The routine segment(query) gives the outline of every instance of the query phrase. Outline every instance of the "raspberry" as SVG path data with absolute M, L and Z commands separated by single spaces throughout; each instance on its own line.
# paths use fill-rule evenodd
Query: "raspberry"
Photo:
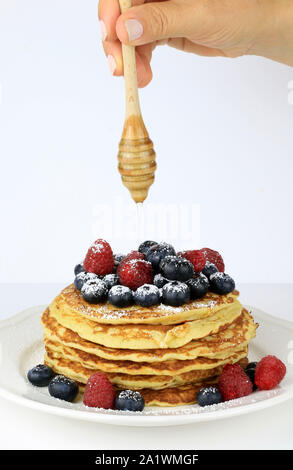
M 87 272 L 91 272 L 101 276 L 112 273 L 114 266 L 114 259 L 112 250 L 110 246 L 106 241 L 102 239 L 97 239 L 91 246 L 88 251 L 84 261 L 84 267 Z
M 257 365 L 255 371 L 255 385 L 261 390 L 268 390 L 272 389 L 278 385 L 284 377 L 286 373 L 286 367 L 284 363 L 274 355 L 268 355 L 261 360 Z
M 179 256 L 183 257 L 192 263 L 195 272 L 201 272 L 204 267 L 205 267 L 206 261 L 206 256 L 199 250 L 186 250 L 188 251 L 179 252 L 178 255 Z
M 249 395 L 253 390 L 253 385 L 239 364 L 227 364 L 224 368 L 219 378 L 218 387 L 222 395 L 223 401 L 227 401 Z
M 113 387 L 107 376 L 102 373 L 97 372 L 91 375 L 86 385 L 84 393 L 83 402 L 85 406 L 91 407 L 95 407 L 107 409 L 114 408 L 115 396 L 115 392 Z
M 123 258 L 123 259 L 119 264 L 117 269 L 117 273 L 119 276 L 119 271 L 120 273 L 122 267 L 124 263 L 125 262 L 129 261 L 133 259 L 140 259 L 144 260 L 145 258 L 144 254 L 137 251 L 133 250 Z
M 206 256 L 206 260 L 215 265 L 221 273 L 225 271 L 225 265 L 222 257 L 220 253 L 216 251 L 209 248 L 202 248 L 200 251 Z
M 140 259 L 144 260 L 145 258 L 144 254 L 138 251 L 134 250 L 127 254 L 123 261 L 125 260 L 128 261 L 132 259 Z
M 151 263 L 147 262 L 148 261 L 142 260 L 133 259 L 128 261 L 124 262 L 119 270 L 119 275 L 121 284 L 128 287 L 133 290 L 135 290 L 144 284 L 152 284 L 153 276 L 153 272 Z

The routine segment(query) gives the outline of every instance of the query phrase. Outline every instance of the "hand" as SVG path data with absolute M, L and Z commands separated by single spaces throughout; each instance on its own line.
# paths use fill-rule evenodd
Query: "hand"
M 293 66 L 293 2 L 289 0 L 164 0 L 159 2 L 151 0 L 133 0 L 133 7 L 121 15 L 118 0 L 99 0 L 99 18 L 101 22 L 101 27 L 104 51 L 108 58 L 111 71 L 116 76 L 123 75 L 123 65 L 121 49 L 121 43 L 137 46 L 136 51 L 138 82 L 139 87 L 145 87 L 152 79 L 152 72 L 150 64 L 152 53 L 156 46 L 165 44 L 183 51 L 209 57 L 220 56 L 233 58 L 243 55 L 260 55 Z

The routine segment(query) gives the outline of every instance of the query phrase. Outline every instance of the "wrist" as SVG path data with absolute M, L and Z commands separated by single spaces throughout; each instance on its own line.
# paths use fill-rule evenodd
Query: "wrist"
M 255 39 L 255 41 L 248 53 L 252 55 L 258 55 L 289 65 L 293 66 L 293 4 L 291 0 L 263 0 L 263 20 Z

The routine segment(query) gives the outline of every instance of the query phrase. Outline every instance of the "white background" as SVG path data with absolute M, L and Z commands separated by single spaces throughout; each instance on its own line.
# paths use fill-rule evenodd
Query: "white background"
M 1 287 L 1 319 L 34 304 L 47 304 L 59 291 L 62 284 L 71 282 L 73 265 L 81 259 L 91 241 L 105 234 L 105 227 L 97 215 L 101 208 L 109 210 L 115 231 L 109 239 L 115 252 L 135 249 L 135 209 L 117 171 L 116 155 L 124 120 L 124 81 L 110 76 L 100 42 L 96 0 L 25 0 L 0 0 L 0 150 L 1 166 L 0 283 L 10 283 Z M 233 60 L 201 58 L 165 48 L 155 51 L 153 60 L 154 80 L 150 86 L 140 92 L 144 119 L 157 152 L 158 172 L 144 209 L 157 207 L 181 209 L 196 210 L 191 236 L 185 237 L 184 230 L 179 231 L 176 248 L 209 246 L 223 252 L 227 269 L 241 285 L 241 300 L 292 320 L 292 286 L 283 284 L 293 282 L 292 241 L 293 100 L 288 87 L 293 87 L 293 69 L 261 58 L 247 57 Z M 292 448 L 292 424 L 288 418 L 292 413 L 292 401 L 270 410 L 221 422 L 165 429 L 123 429 L 72 421 L 21 408 L 2 400 L 0 406 L 6 433 L 1 433 L 1 448 L 175 448 Z M 123 215 L 118 235 L 115 226 L 120 206 Z M 194 240 L 194 246 L 184 246 L 185 239 Z M 282 283 L 274 286 L 254 283 Z
M 96 206 L 102 204 L 111 209 L 119 201 L 134 208 L 127 191 L 122 185 L 116 166 L 117 148 L 124 120 L 124 90 L 122 78 L 111 78 L 101 46 L 97 14 L 97 0 L 50 0 L 0 0 L 0 76 L 2 102 L 0 106 L 1 206 L 0 282 L 69 282 L 72 278 L 72 266 L 83 257 L 90 243 L 105 233 L 94 213 Z M 163 204 L 200 205 L 201 224 L 194 229 L 194 239 L 223 253 L 228 271 L 239 282 L 292 282 L 292 227 L 293 107 L 290 103 L 288 85 L 293 79 L 293 68 L 256 57 L 248 57 L 236 59 L 202 58 L 162 47 L 153 54 L 154 81 L 140 93 L 143 115 L 157 152 L 158 171 L 145 206 Z M 114 251 L 119 252 L 137 247 L 126 232 L 111 239 Z M 176 248 L 194 248 L 185 245 L 179 233 Z

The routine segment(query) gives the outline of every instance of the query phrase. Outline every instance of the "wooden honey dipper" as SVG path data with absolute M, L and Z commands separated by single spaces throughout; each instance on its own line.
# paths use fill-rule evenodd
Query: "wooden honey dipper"
M 122 44 L 122 49 L 124 68 L 125 89 L 126 103 L 126 113 L 124 127 L 121 140 L 119 144 L 118 163 L 118 168 L 121 175 L 123 184 L 129 189 L 132 197 L 136 203 L 142 203 L 147 197 L 149 188 L 152 184 L 154 180 L 154 174 L 156 169 L 155 154 L 153 147 L 153 143 L 150 139 L 142 118 L 139 101 L 137 81 L 135 47 Z M 131 7 L 131 0 L 119 0 L 121 12 L 124 12 Z

